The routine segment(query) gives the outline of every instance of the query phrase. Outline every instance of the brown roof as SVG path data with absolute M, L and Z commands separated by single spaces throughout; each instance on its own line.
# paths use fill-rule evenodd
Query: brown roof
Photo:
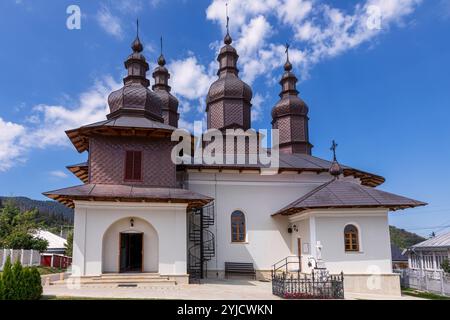
M 185 189 L 171 188 L 137 187 L 138 186 L 116 185 L 92 184 L 86 184 L 84 185 L 76 186 L 43 193 L 44 195 L 69 207 L 74 207 L 74 200 L 118 201 L 129 202 L 165 202 L 188 203 L 190 207 L 200 207 L 212 201 L 212 198 Z
M 280 172 L 285 171 L 299 171 L 328 172 L 332 162 L 305 154 L 280 154 Z M 353 176 L 356 178 L 360 178 L 363 185 L 374 187 L 382 184 L 385 180 L 383 177 L 346 166 L 342 165 L 344 176 Z M 265 166 L 256 164 L 230 165 L 225 164 L 221 165 L 191 164 L 193 165 L 183 165 L 177 166 L 181 169 L 185 168 L 196 169 L 254 169 L 258 170 Z M 87 184 L 88 180 L 88 163 L 82 163 L 66 167 L 82 181 Z
M 291 215 L 309 209 L 334 208 L 373 208 L 380 207 L 395 211 L 396 210 L 416 207 L 426 205 L 426 203 L 411 199 L 358 184 L 359 183 L 336 179 L 334 179 L 318 187 L 282 209 L 272 215 Z
M 82 181 L 82 182 L 87 183 L 88 183 L 89 176 L 88 163 L 86 162 L 82 163 L 81 163 L 68 166 L 66 168 L 70 171 Z
M 290 154 L 280 153 L 279 166 L 279 172 L 286 171 L 296 171 L 301 172 L 308 171 L 320 173 L 321 172 L 328 172 L 332 162 L 309 155 L 305 154 Z M 384 183 L 385 179 L 381 176 L 355 169 L 341 164 L 344 176 L 353 176 L 360 179 L 363 185 L 374 187 Z M 259 170 L 265 166 L 258 164 L 225 164 L 221 165 L 193 164 L 187 164 L 178 167 L 180 168 L 197 169 L 218 169 L 222 170 L 229 169 L 236 169 L 240 170 L 247 169 L 255 169 Z
M 141 136 L 146 137 L 150 136 L 161 137 L 169 137 L 176 128 L 168 125 L 148 118 L 143 116 L 122 115 L 118 117 L 83 126 L 76 129 L 66 131 L 66 133 L 76 148 L 80 153 L 89 149 L 88 137 L 92 134 L 102 134 L 126 136 L 126 135 L 135 136 Z

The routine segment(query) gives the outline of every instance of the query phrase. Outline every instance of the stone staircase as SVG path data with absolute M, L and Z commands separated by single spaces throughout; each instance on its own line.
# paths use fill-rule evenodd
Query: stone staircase
M 125 274 L 122 273 L 118 274 L 104 274 L 100 276 L 74 278 L 70 278 L 63 280 L 53 281 L 50 285 L 64 286 L 69 283 L 72 285 L 77 285 L 78 281 L 81 287 L 110 287 L 114 288 L 123 287 L 133 287 L 142 288 L 146 287 L 173 286 L 177 284 L 176 280 L 166 276 L 162 276 L 157 273 L 129 273 Z

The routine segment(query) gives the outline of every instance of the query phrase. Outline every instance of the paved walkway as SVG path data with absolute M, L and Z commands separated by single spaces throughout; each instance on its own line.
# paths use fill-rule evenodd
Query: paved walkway
M 171 299 L 194 300 L 277 300 L 281 299 L 271 293 L 271 283 L 267 282 L 240 280 L 209 280 L 208 282 L 200 285 L 196 284 L 172 286 L 165 286 L 141 288 L 119 288 L 111 286 L 85 287 L 78 289 L 70 289 L 65 286 L 44 286 L 44 295 L 63 297 L 109 298 L 114 298 L 119 299 L 123 298 L 138 299 Z M 418 299 L 411 297 L 384 297 L 367 295 L 347 294 L 346 299 Z

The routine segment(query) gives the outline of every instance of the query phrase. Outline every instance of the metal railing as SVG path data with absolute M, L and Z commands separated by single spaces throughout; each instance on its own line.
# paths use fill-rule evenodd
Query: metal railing
M 302 257 L 300 256 L 289 256 L 272 265 L 272 276 L 280 272 L 288 273 L 291 272 L 297 272 L 301 271 L 301 267 Z
M 315 276 L 314 272 L 311 274 L 301 274 L 300 272 L 296 273 L 275 272 L 272 276 L 272 290 L 273 294 L 286 299 L 344 299 L 344 289 L 343 282 L 344 278 L 343 273 L 336 275 L 329 275 L 325 277 L 321 276 Z

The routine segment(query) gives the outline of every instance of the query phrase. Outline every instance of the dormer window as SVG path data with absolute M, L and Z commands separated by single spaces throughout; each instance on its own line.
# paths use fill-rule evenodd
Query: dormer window
M 124 180 L 127 181 L 141 181 L 142 179 L 142 152 L 140 151 L 126 151 L 125 160 L 125 175 Z

